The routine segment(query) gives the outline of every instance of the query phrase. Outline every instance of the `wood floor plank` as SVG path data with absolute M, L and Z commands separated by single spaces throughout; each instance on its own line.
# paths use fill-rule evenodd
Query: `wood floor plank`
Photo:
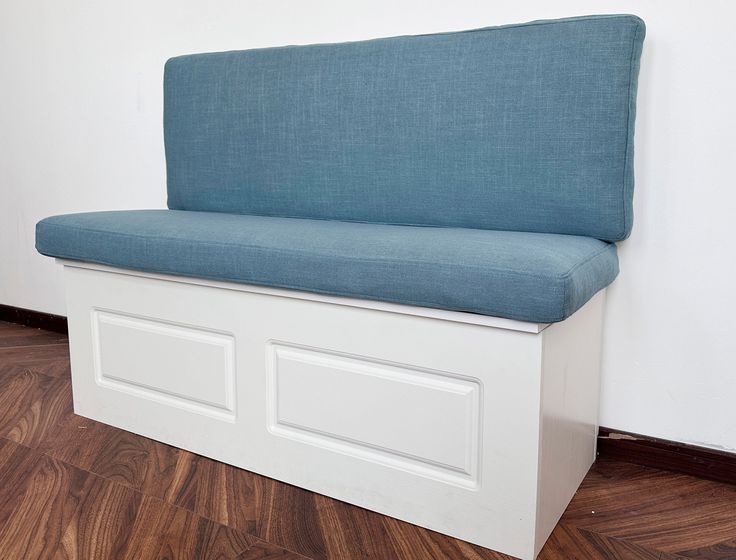
M 16 367 L 26 369 L 34 373 L 42 373 L 49 376 L 69 379 L 71 374 L 69 358 L 69 351 L 67 342 L 58 344 L 12 347 L 0 347 L 0 366 L 11 364 Z
M 248 535 L 197 516 L 186 510 L 175 508 L 175 512 L 163 536 L 161 547 L 156 556 L 156 560 L 172 560 L 186 558 L 202 558 L 207 556 L 226 559 L 235 559 L 250 548 L 257 539 Z
M 108 558 L 118 558 L 125 550 L 131 537 L 130 529 L 143 495 L 128 488 L 88 473 L 88 482 L 86 490 L 80 500 L 80 504 L 67 524 L 54 552 L 53 560 L 66 560 Z M 79 472 L 87 472 L 77 468 L 67 466 Z
M 451 560 L 515 560 L 510 556 L 462 541 L 388 517 L 381 516 L 387 534 L 392 544 L 393 557 L 405 560 L 412 560 L 418 558 L 441 558 Z M 378 558 L 383 556 L 372 556 Z
M 693 477 L 607 460 L 599 460 L 590 472 L 562 518 L 563 523 L 667 553 L 675 554 L 682 550 L 703 549 L 717 545 L 736 536 L 736 487 Z
M 256 513 L 256 534 L 265 540 L 276 543 L 311 558 L 320 559 L 329 557 L 326 541 L 327 535 L 320 529 L 316 495 L 303 489 L 260 477 L 251 485 L 259 490 L 256 494 L 258 498 Z
M 239 555 L 236 560 L 311 560 L 304 556 L 282 548 L 276 545 L 259 540 L 248 549 Z
M 184 557 L 187 551 L 191 552 L 196 546 L 197 538 L 198 522 L 203 519 L 186 510 L 173 508 L 171 512 L 167 526 L 161 536 L 161 545 L 155 557 L 161 560 L 171 560 Z
M 20 559 L 86 560 L 128 558 L 139 560 L 212 559 L 272 558 L 297 559 L 298 555 L 254 536 L 216 523 L 154 497 L 145 495 L 112 480 L 103 478 L 8 440 L 0 440 L 0 479 L 4 482 L 15 479 L 16 485 L 3 484 L 0 491 L 0 559 Z M 20 470 L 20 476 L 12 477 L 11 470 Z
M 182 451 L 179 457 L 172 483 L 166 495 L 167 499 L 178 506 L 220 523 L 255 535 L 265 540 L 310 557 L 326 558 L 326 549 L 322 534 L 318 529 L 314 493 L 203 457 Z
M 391 538 L 390 528 L 384 522 L 384 517 L 379 514 L 334 500 L 324 496 L 316 495 L 314 499 L 315 503 L 315 521 L 323 538 L 326 558 L 401 558 L 400 548 Z
M 732 560 L 736 559 L 736 538 L 734 540 L 723 542 L 710 546 L 684 550 L 678 551 L 678 557 L 683 558 L 702 560 Z
M 163 497 L 171 483 L 180 450 L 156 441 L 146 438 L 76 415 L 70 410 L 66 408 L 66 414 L 59 420 L 54 428 L 47 430 L 47 435 L 38 447 L 44 452 L 58 459 L 152 496 Z
M 13 500 L 15 506 L 0 530 L 0 557 L 21 559 L 30 558 L 40 560 L 53 558 L 65 529 L 75 512 L 86 490 L 85 485 L 89 474 L 43 455 L 39 455 L 31 476 L 27 478 L 22 494 L 17 500 Z
M 121 430 L 115 430 L 113 434 L 102 443 L 89 469 L 91 472 L 110 479 L 155 497 L 164 497 L 170 483 L 178 457 L 181 451 L 170 446 Z
M 292 552 L 248 534 L 219 524 L 159 499 L 144 495 L 136 518 L 133 522 L 127 548 L 119 558 L 123 560 L 178 560 L 201 559 L 243 560 L 272 559 L 296 560 L 305 558 Z
M 71 382 L 65 379 L 55 378 L 53 382 L 45 385 L 43 392 L 30 405 L 24 412 L 19 411 L 13 422 L 7 422 L 4 437 L 31 448 L 36 448 L 56 426 L 58 421 L 70 412 L 72 408 L 72 391 Z
M 105 442 L 120 430 L 116 428 L 76 415 L 68 409 L 67 414 L 59 420 L 55 428 L 51 429 L 39 446 L 39 450 L 60 460 L 86 470 L 90 470 Z
M 255 522 L 253 518 L 253 490 L 247 482 L 250 477 L 240 475 L 231 467 L 204 457 L 183 451 L 178 455 L 171 483 L 166 492 L 166 499 L 176 505 L 223 524 L 253 533 L 255 529 Z
M 193 547 L 189 549 L 182 549 L 180 555 L 169 559 L 180 558 L 202 558 L 207 557 L 227 559 L 231 558 L 236 559 L 251 548 L 258 540 L 254 537 L 225 526 L 217 524 L 205 518 L 198 518 L 195 542 Z
M 16 504 L 25 490 L 26 484 L 40 456 L 30 449 L 0 437 L 0 527 L 5 527 L 8 519 L 12 514 Z
M 509 556 L 503 555 L 478 547 L 354 506 L 202 457 L 182 451 L 173 481 L 166 498 L 181 507 L 213 520 L 245 531 L 314 559 L 393 558 L 393 559 L 431 557 L 452 559 L 471 558 L 481 560 L 511 560 Z
M 683 559 L 673 554 L 668 554 L 657 550 L 649 549 L 633 543 L 567 525 L 558 525 L 553 532 L 537 560 L 679 560 Z
M 0 368 L 0 435 L 12 439 L 28 441 L 36 445 L 43 438 L 44 432 L 63 410 L 70 407 L 71 399 L 70 386 L 68 380 L 51 377 L 19 367 Z
M 168 529 L 173 522 L 177 511 L 175 507 L 154 497 L 144 495 L 136 516 L 130 528 L 130 533 L 137 537 L 129 540 L 128 545 L 121 556 L 121 560 L 136 560 L 144 558 L 155 558 L 158 554 L 168 537 Z
M 6 322 L 0 321 L 0 348 L 6 347 L 57 344 L 64 344 L 68 342 L 68 337 L 66 335 Z

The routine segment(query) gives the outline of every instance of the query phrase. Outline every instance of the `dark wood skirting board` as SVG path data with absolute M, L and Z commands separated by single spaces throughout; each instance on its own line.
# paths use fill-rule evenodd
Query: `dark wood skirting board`
M 64 334 L 68 334 L 67 318 L 63 316 L 26 309 L 8 305 L 0 304 L 0 320 L 20 324 L 27 326 L 51 331 Z
M 736 485 L 736 453 L 716 450 L 603 427 L 600 427 L 598 438 L 598 456 L 694 476 Z

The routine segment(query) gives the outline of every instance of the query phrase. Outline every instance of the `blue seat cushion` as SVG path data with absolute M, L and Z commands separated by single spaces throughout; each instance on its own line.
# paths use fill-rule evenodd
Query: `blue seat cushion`
M 36 249 L 46 255 L 139 270 L 268 286 L 468 312 L 534 322 L 553 322 L 565 319 L 617 276 L 618 264 L 615 245 L 591 238 L 567 235 L 456 228 L 422 227 L 170 210 L 143 210 L 73 214 L 46 218 L 37 225 Z

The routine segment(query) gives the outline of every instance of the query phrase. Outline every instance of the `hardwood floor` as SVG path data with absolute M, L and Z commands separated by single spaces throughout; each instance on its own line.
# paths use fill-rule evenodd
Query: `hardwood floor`
M 0 322 L 0 560 L 216 559 L 442 559 L 511 560 L 506 556 L 205 458 L 72 414 L 68 341 L 63 335 Z M 595 464 L 539 557 L 543 560 L 614 560 L 736 559 L 736 486 L 728 485 L 602 458 Z

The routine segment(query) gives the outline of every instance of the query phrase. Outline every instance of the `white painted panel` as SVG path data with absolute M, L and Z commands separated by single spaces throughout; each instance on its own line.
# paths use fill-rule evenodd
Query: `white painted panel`
M 597 294 L 581 309 L 565 321 L 553 324 L 545 330 L 543 338 L 542 421 L 540 449 L 538 518 L 535 551 L 539 552 L 565 510 L 570 500 L 595 460 L 600 386 L 601 327 L 605 297 L 605 290 Z
M 234 363 L 233 336 L 152 319 L 93 309 L 92 314 L 96 380 L 100 385 L 127 392 L 134 392 L 143 397 L 209 414 L 216 413 L 234 414 Z
M 480 411 L 480 385 L 475 381 L 412 367 L 384 363 L 364 357 L 341 355 L 324 351 L 270 343 L 270 430 L 275 434 L 300 440 L 310 444 L 358 456 L 363 459 L 469 486 L 477 485 Z

